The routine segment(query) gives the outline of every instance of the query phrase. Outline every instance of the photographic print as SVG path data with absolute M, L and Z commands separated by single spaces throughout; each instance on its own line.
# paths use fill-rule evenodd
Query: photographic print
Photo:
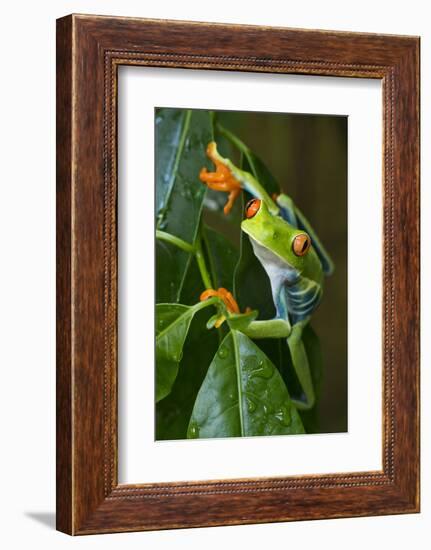
M 157 108 L 155 113 L 156 227 L 156 440 L 285 435 L 347 431 L 347 116 Z

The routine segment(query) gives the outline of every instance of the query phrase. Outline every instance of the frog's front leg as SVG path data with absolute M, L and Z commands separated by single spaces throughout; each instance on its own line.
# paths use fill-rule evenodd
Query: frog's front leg
M 240 184 L 226 165 L 222 158 L 218 154 L 215 142 L 210 142 L 207 148 L 207 155 L 214 163 L 216 167 L 215 172 L 209 172 L 206 167 L 202 168 L 199 175 L 201 181 L 207 185 L 211 189 L 229 193 L 228 200 L 224 208 L 224 213 L 227 215 L 232 208 L 235 201 L 240 194 L 242 189 Z
M 253 321 L 242 331 L 248 336 L 253 339 L 270 338 L 287 338 L 291 333 L 291 326 L 289 322 L 283 319 L 277 318 L 269 320 Z
M 291 326 L 289 321 L 280 318 L 276 318 L 271 320 L 252 321 L 247 325 L 239 330 L 251 338 L 257 339 L 262 338 L 287 338 L 291 332 Z M 233 320 L 237 315 L 241 316 L 239 307 L 231 292 L 224 288 L 216 289 L 206 289 L 200 296 L 200 300 L 203 301 L 211 297 L 218 297 L 224 305 L 227 314 L 220 312 L 214 324 L 216 328 L 220 327 L 222 323 L 227 319 L 226 314 Z M 251 312 L 250 308 L 246 308 L 246 313 Z

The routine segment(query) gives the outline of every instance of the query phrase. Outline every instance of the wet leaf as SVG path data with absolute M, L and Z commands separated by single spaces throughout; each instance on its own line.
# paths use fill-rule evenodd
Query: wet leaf
M 174 167 L 178 149 L 180 144 L 183 128 L 185 124 L 186 111 L 179 109 L 160 108 L 156 110 L 156 116 L 155 120 L 156 124 L 155 132 L 156 146 L 156 156 L 155 160 L 156 164 L 156 217 L 164 208 L 169 194 Z
M 195 306 L 187 306 L 180 304 L 156 304 L 156 403 L 169 394 L 177 376 L 179 364 L 183 354 L 183 347 L 193 316 L 203 304 L 198 304 Z
M 189 438 L 202 438 L 298 434 L 305 432 L 298 412 L 293 404 L 280 374 L 263 352 L 246 336 L 240 332 L 233 330 L 225 337 L 212 361 L 195 403 L 187 432 Z
M 176 270 L 177 258 L 176 253 L 177 251 L 173 245 L 156 239 L 156 282 L 155 286 L 156 296 L 156 303 L 171 303 L 177 301 L 177 290 L 181 284 L 180 273 Z
M 239 252 L 227 238 L 208 227 L 205 226 L 203 234 L 206 254 L 213 284 L 215 288 L 223 287 L 231 291 L 233 287 L 233 279 L 235 268 L 239 258 Z
M 248 152 L 245 155 L 247 160 L 250 167 L 250 171 L 266 190 L 270 196 L 275 193 L 276 194 L 280 194 L 280 187 L 278 183 L 262 160 L 250 150 L 248 148 Z
M 197 312 L 191 323 L 183 348 L 183 356 L 179 366 L 178 373 L 169 395 L 156 404 L 156 440 L 169 440 L 186 439 L 188 426 L 197 394 L 204 379 L 212 359 L 219 345 L 219 338 L 216 330 L 207 330 L 205 325 L 208 319 L 212 314 L 212 308 Z
M 210 111 L 161 108 L 156 111 L 156 210 L 157 228 L 178 237 L 191 244 L 195 243 L 206 187 L 199 181 L 199 172 L 203 166 L 211 167 L 206 155 L 206 146 L 213 139 L 212 118 Z M 166 269 L 164 265 L 165 255 L 157 258 L 157 270 L 169 269 L 173 276 L 167 288 L 165 281 L 158 281 L 157 296 L 175 298 L 171 301 L 179 301 L 187 269 L 191 260 L 191 254 L 169 245 L 170 256 Z

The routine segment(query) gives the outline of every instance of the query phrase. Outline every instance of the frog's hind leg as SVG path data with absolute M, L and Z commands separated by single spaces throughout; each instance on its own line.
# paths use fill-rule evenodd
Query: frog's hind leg
M 303 410 L 311 409 L 315 403 L 315 393 L 307 354 L 302 337 L 302 332 L 307 322 L 300 322 L 294 325 L 293 325 L 291 333 L 287 339 L 287 342 L 291 356 L 293 366 L 297 377 L 303 391 L 303 395 L 298 398 L 292 396 L 292 400 L 298 409 Z
M 275 201 L 280 208 L 280 214 L 282 218 L 293 226 L 299 228 L 298 222 L 295 211 L 295 207 L 293 201 L 288 196 L 284 194 L 280 194 L 275 197 Z

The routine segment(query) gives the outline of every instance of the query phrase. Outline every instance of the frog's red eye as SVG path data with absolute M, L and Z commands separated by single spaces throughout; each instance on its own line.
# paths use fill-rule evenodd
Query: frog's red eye
M 299 256 L 303 256 L 309 251 L 311 244 L 311 239 L 307 234 L 303 233 L 296 236 L 293 241 L 292 248 L 295 255 Z
M 259 210 L 261 204 L 261 200 L 257 199 L 251 199 L 247 204 L 245 208 L 245 215 L 247 219 L 254 217 Z

